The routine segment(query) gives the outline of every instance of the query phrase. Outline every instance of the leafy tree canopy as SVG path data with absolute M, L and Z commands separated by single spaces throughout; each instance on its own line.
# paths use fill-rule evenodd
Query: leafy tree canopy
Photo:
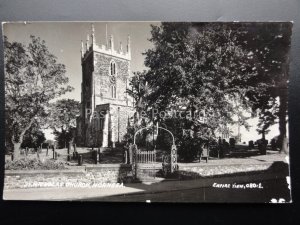
M 47 123 L 49 124 L 49 127 L 53 129 L 59 147 L 66 147 L 70 141 L 72 141 L 74 137 L 73 132 L 76 127 L 76 118 L 79 116 L 80 112 L 80 103 L 77 101 L 73 99 L 60 99 L 62 100 L 58 100 L 50 105 L 49 110 L 49 115 L 47 119 Z
M 250 88 L 245 85 L 247 81 L 257 74 L 257 68 L 253 66 L 252 60 L 248 57 L 249 51 L 245 50 L 238 42 L 238 38 L 242 33 L 238 30 L 231 27 L 225 24 L 208 24 L 176 23 L 162 23 L 162 26 L 152 26 L 152 36 L 150 40 L 154 45 L 154 48 L 149 50 L 145 53 L 146 57 L 145 64 L 149 69 L 145 78 L 151 89 L 148 99 L 151 106 L 156 107 L 160 110 L 172 109 L 190 111 L 194 113 L 201 111 L 207 116 L 208 123 L 199 122 L 195 117 L 186 122 L 187 128 L 192 129 L 196 132 L 200 132 L 202 136 L 207 134 L 211 135 L 220 125 L 230 123 L 235 112 L 233 104 L 233 100 L 238 98 L 245 103 L 247 102 L 244 96 L 245 92 Z
M 6 141 L 13 143 L 14 147 L 15 158 L 18 158 L 18 151 L 27 130 L 29 130 L 33 123 L 47 116 L 46 110 L 50 103 L 50 101 L 72 90 L 72 87 L 67 85 L 69 79 L 66 75 L 66 70 L 64 65 L 57 62 L 57 58 L 48 49 L 45 42 L 39 38 L 34 36 L 30 36 L 30 43 L 26 46 L 17 42 L 9 42 L 5 36 L 4 41 L 5 75 L 5 94 L 6 98 L 5 107 L 5 113 L 6 129 L 9 139 Z

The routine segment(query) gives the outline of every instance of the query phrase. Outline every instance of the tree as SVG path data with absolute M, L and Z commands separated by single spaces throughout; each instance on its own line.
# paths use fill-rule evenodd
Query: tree
M 238 97 L 242 98 L 246 90 L 245 84 L 247 80 L 256 74 L 256 69 L 252 67 L 251 60 L 247 57 L 248 53 L 237 43 L 237 39 L 240 34 L 235 30 L 225 24 L 209 24 L 205 25 L 201 24 L 175 23 L 164 23 L 159 27 L 153 27 L 151 40 L 154 44 L 154 49 L 147 50 L 146 55 L 145 65 L 150 68 L 146 78 L 151 88 L 151 93 L 149 97 L 150 104 L 155 105 L 162 110 L 170 108 L 178 110 L 183 109 L 187 112 L 191 112 L 191 115 L 201 111 L 208 115 L 208 122 L 204 124 L 200 122 L 194 117 L 185 121 L 193 128 L 195 133 L 200 133 L 204 136 L 209 130 L 212 134 L 220 124 L 232 122 L 232 115 L 235 113 L 232 101 Z
M 148 104 L 148 97 L 150 90 L 146 78 L 147 71 L 144 70 L 143 72 L 135 72 L 133 77 L 131 78 L 130 83 L 131 89 L 127 89 L 126 91 L 134 100 L 135 105 L 134 105 L 136 113 L 134 115 L 134 120 L 132 125 L 129 124 L 127 131 L 126 139 L 133 139 L 134 133 L 141 128 L 149 126 L 151 122 L 153 126 L 153 120 L 151 120 L 151 105 Z M 137 143 L 144 146 L 149 146 L 150 142 L 154 142 L 154 138 L 153 129 L 151 130 L 144 130 L 140 132 L 137 136 Z
M 149 106 L 148 101 L 147 103 L 147 98 L 149 94 L 149 88 L 146 79 L 146 71 L 142 71 L 144 72 L 137 72 L 133 74 L 135 75 L 131 78 L 130 83 L 131 89 L 127 89 L 126 92 L 133 98 L 135 103 L 135 107 L 137 114 L 135 117 L 135 124 L 140 124 L 143 118 L 142 117 L 142 113 L 144 113 L 148 110 Z
M 50 101 L 72 90 L 71 86 L 67 86 L 68 78 L 65 74 L 66 73 L 65 66 L 57 62 L 57 58 L 53 54 L 49 52 L 45 42 L 38 37 L 30 36 L 30 43 L 26 46 L 17 42 L 9 42 L 5 36 L 4 41 L 5 76 L 5 95 L 6 99 L 5 106 L 5 113 L 6 133 L 7 141 L 13 145 L 14 159 L 19 159 L 19 150 L 25 134 L 31 127 L 35 123 L 39 123 L 42 118 L 47 116 L 46 111 Z
M 43 144 L 46 139 L 44 134 L 39 128 L 37 124 L 35 124 L 28 130 L 27 130 L 24 136 L 23 141 L 21 145 L 22 148 L 28 147 L 31 148 L 37 148 Z
M 239 31 L 226 24 L 222 24 L 162 23 L 162 26 L 152 26 L 150 42 L 151 41 L 155 47 L 146 52 L 145 64 L 149 69 L 146 74 L 143 74 L 143 79 L 147 83 L 150 90 L 146 98 L 148 105 L 152 108 L 156 108 L 159 112 L 172 111 L 181 111 L 181 117 L 177 118 L 178 123 L 182 131 L 182 134 L 178 143 L 182 142 L 183 139 L 192 138 L 192 142 L 198 140 L 206 140 L 214 136 L 217 129 L 229 123 L 233 123 L 232 117 L 236 114 L 234 104 L 233 106 L 234 99 L 238 98 L 245 102 L 244 95 L 249 88 L 245 85 L 250 78 L 256 75 L 257 71 L 248 56 L 249 52 L 241 47 L 238 43 Z M 159 122 L 166 125 L 167 119 L 159 115 L 151 120 Z M 204 123 L 199 117 L 202 113 L 207 120 Z M 176 128 L 172 132 L 178 132 Z M 242 106 L 248 107 L 246 103 Z
M 241 29 L 247 30 L 247 35 L 241 37 L 240 42 L 244 48 L 249 50 L 254 61 L 258 69 L 258 74 L 249 80 L 248 86 L 257 87 L 247 91 L 246 95 L 251 103 L 254 112 L 258 112 L 260 121 L 258 130 L 263 136 L 270 126 L 279 123 L 279 142 L 284 143 L 283 139 L 286 138 L 287 111 L 288 97 L 287 99 L 289 72 L 289 52 L 291 44 L 291 39 L 292 23 L 266 23 L 256 25 L 255 27 L 251 26 L 241 27 Z
M 78 115 L 79 117 L 80 111 L 80 104 L 78 101 L 71 99 L 63 99 L 59 100 L 55 101 L 57 102 L 51 104 L 48 121 L 49 126 L 54 130 L 54 135 L 55 133 L 58 143 L 58 145 L 62 147 L 66 147 L 68 142 L 72 141 L 74 137 L 72 132 L 73 131 L 71 130 L 76 128 L 76 119 Z

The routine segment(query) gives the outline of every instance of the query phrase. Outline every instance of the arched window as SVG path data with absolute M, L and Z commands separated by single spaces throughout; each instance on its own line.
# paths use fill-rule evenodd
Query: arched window
M 113 60 L 110 64 L 110 75 L 114 76 L 115 74 L 116 76 L 116 65 L 114 61 Z
M 116 98 L 116 86 L 111 86 L 111 96 L 112 98 Z

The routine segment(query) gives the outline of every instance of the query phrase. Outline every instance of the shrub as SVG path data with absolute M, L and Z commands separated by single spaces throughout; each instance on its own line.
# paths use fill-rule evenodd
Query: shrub
M 189 136 L 187 136 L 182 139 L 178 149 L 178 153 L 179 157 L 183 159 L 185 163 L 186 162 L 191 162 L 196 159 L 197 156 L 201 150 L 201 140 L 197 138 L 193 138 Z
M 50 160 L 48 159 L 44 161 L 39 160 L 35 158 L 33 159 L 20 159 L 12 161 L 6 161 L 5 165 L 5 169 L 8 170 L 51 170 L 66 169 L 65 164 L 62 162 Z

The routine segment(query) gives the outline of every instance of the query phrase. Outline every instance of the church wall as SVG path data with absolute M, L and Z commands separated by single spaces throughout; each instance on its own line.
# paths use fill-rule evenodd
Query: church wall
M 110 56 L 95 52 L 94 54 L 95 62 L 94 78 L 95 80 L 95 89 L 96 105 L 107 103 L 111 103 L 123 105 L 126 105 L 126 83 L 129 78 L 129 61 Z M 112 81 L 110 73 L 110 64 L 113 59 L 116 64 L 116 99 L 112 97 L 111 92 L 111 88 L 114 84 Z
M 90 129 L 91 129 L 90 133 L 93 133 L 94 142 L 97 146 L 101 146 L 103 142 L 103 138 L 108 138 L 108 146 L 111 147 L 115 143 L 121 142 L 124 140 L 124 136 L 127 132 L 127 128 L 129 119 L 133 116 L 134 112 L 134 108 L 129 106 L 124 106 L 112 104 L 103 104 L 96 107 L 96 111 L 98 116 L 91 120 L 91 125 Z M 108 119 L 108 124 L 107 131 L 105 131 L 105 120 Z M 93 145 L 93 140 L 89 139 L 86 145 Z M 105 115 L 106 113 L 110 114 L 106 117 Z M 106 135 L 103 134 L 106 133 Z
M 93 67 L 93 55 L 89 54 L 82 63 L 82 73 L 81 94 L 81 116 L 79 120 L 78 118 L 77 125 L 78 123 L 76 142 L 78 146 L 83 146 L 87 144 L 87 139 L 88 119 L 88 115 L 86 115 L 86 109 L 91 109 L 93 105 L 92 93 L 93 91 L 93 84 L 92 86 L 93 81 L 92 76 L 94 68 Z
M 127 132 L 127 129 L 129 118 L 133 116 L 134 112 L 134 109 L 131 107 L 122 106 L 114 105 L 110 105 L 111 125 L 111 141 L 116 142 L 121 142 L 124 140 L 124 136 Z
M 91 108 L 92 106 L 92 93 L 93 89 L 92 80 L 92 76 L 94 68 L 93 67 L 93 60 L 92 53 L 84 62 L 82 65 L 82 74 L 83 72 L 82 81 L 82 111 L 84 115 L 85 113 L 85 109 L 87 108 Z

